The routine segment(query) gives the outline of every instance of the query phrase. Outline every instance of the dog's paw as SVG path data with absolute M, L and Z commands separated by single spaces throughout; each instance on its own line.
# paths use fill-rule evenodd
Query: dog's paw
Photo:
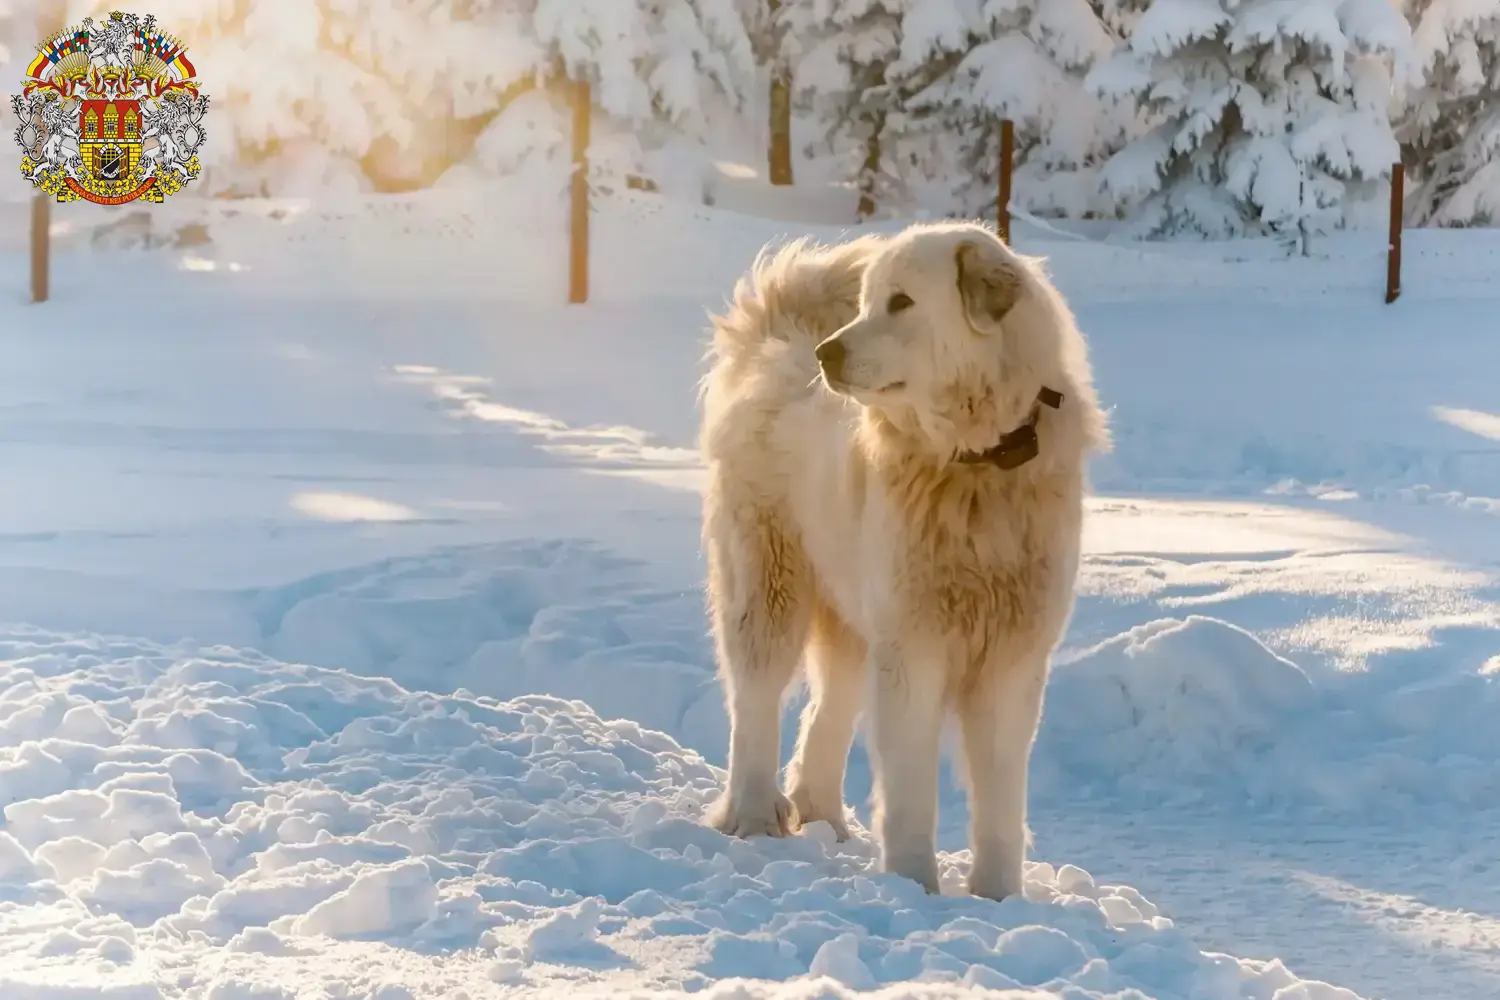
M 794 785 L 789 791 L 788 796 L 796 814 L 796 828 L 798 829 L 810 823 L 821 821 L 828 823 L 835 833 L 836 841 L 841 843 L 848 840 L 851 835 L 845 818 L 842 800 L 831 803 L 825 807 L 814 803 L 811 795 L 805 787 Z
M 882 870 L 888 873 L 902 876 L 918 883 L 930 894 L 940 894 L 939 871 L 935 854 L 928 852 L 885 856 L 882 863 Z
M 705 818 L 707 825 L 729 836 L 742 837 L 762 836 L 781 837 L 789 836 L 799 825 L 796 809 L 786 796 L 777 791 L 773 795 L 754 798 L 736 797 L 727 792 L 709 808 Z
M 1014 896 L 1020 896 L 1023 890 L 1024 878 L 1021 866 L 998 866 L 990 868 L 977 865 L 970 872 L 967 882 L 967 889 L 971 895 L 998 901 Z

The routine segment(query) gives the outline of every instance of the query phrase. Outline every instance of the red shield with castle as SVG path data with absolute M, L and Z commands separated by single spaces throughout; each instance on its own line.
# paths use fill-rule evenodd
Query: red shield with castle
M 136 178 L 143 149 L 141 108 L 138 99 L 115 99 L 87 99 L 82 102 L 79 112 L 79 148 L 91 189 L 106 200 L 133 192 L 139 182 Z

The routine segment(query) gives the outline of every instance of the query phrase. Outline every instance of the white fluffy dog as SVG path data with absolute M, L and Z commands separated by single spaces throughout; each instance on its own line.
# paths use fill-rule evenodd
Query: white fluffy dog
M 703 525 L 712 625 L 731 724 L 728 788 L 707 821 L 729 835 L 784 835 L 811 821 L 823 820 L 847 837 L 842 784 L 857 717 L 866 708 L 875 776 L 874 818 L 884 868 L 937 891 L 936 832 L 940 738 L 949 709 L 957 715 L 971 805 L 972 894 L 998 899 L 1021 892 L 1026 841 L 1027 772 L 1052 651 L 1070 617 L 1079 553 L 1087 454 L 1109 445 L 1082 335 L 1039 260 L 1018 255 L 980 224 L 934 224 L 822 248 L 804 240 L 760 256 L 715 324 L 711 369 L 703 382 L 701 448 L 709 467 Z M 777 782 L 782 699 L 804 657 L 811 692 L 783 796 Z

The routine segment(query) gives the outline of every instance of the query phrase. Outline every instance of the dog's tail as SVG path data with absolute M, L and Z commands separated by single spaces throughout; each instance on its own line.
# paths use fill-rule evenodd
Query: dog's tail
M 857 313 L 860 286 L 865 264 L 885 238 L 870 234 L 839 245 L 821 245 L 806 236 L 777 248 L 767 246 L 758 255 L 748 273 L 737 282 L 727 310 L 712 317 L 713 341 L 710 350 L 712 363 L 736 366 L 764 357 L 769 345 L 789 345 L 799 367 L 808 367 L 815 376 L 816 364 L 812 351 L 817 344 L 853 319 Z

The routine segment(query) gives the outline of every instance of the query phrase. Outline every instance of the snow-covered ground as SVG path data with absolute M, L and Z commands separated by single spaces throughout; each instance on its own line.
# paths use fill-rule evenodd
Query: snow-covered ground
M 1088 333 L 1118 447 L 1097 465 L 1079 607 L 1053 678 L 1034 766 L 1034 860 L 1025 901 L 930 898 L 873 870 L 869 838 L 732 842 L 696 823 L 721 776 L 726 733 L 700 598 L 694 403 L 705 317 L 763 241 L 806 228 L 641 196 L 600 199 L 592 304 L 564 307 L 562 219 L 554 205 L 442 193 L 360 205 L 163 205 L 149 238 L 192 244 L 145 253 L 121 247 L 148 237 L 124 212 L 60 212 L 54 302 L 26 307 L 23 255 L 0 256 L 0 458 L 0 996 L 8 1000 L 428 1000 L 570 993 L 814 997 L 877 988 L 908 997 L 996 987 L 1029 996 L 1289 1000 L 1375 999 L 1500 996 L 1500 860 L 1493 851 L 1500 758 L 1500 340 L 1494 320 L 1500 237 L 1482 233 L 1409 233 L 1404 298 L 1383 306 L 1379 238 L 1346 235 L 1295 261 L 1257 244 L 1137 249 L 1018 227 L 1019 246 L 1046 256 Z M 965 864 L 963 799 L 949 780 L 944 795 L 945 870 L 955 886 Z M 857 748 L 848 793 L 862 815 L 869 772 Z

